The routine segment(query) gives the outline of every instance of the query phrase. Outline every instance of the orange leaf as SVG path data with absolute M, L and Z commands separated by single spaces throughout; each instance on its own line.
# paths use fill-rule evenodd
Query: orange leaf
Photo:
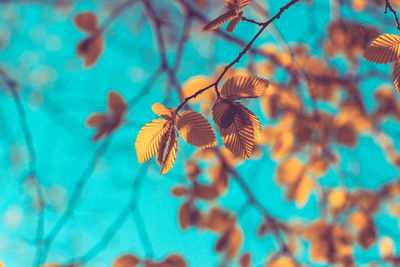
M 250 158 L 253 153 L 255 145 L 256 131 L 254 126 L 258 120 L 253 117 L 257 117 L 242 105 L 236 102 L 224 101 L 218 100 L 213 107 L 213 119 L 218 126 L 225 146 L 236 156 L 246 158 Z
M 113 264 L 112 267 L 134 267 L 140 263 L 141 261 L 139 258 L 134 255 L 130 254 L 125 254 L 127 255 L 123 255 L 116 259 Z
M 104 48 L 104 42 L 102 37 L 99 33 L 89 37 L 80 42 L 77 47 L 77 55 L 83 58 L 84 60 L 84 65 L 85 67 L 89 67 L 93 66 L 99 57 L 102 53 Z
M 98 22 L 97 17 L 94 13 L 90 12 L 82 12 L 80 13 L 79 13 L 75 16 L 74 21 L 77 27 L 82 30 L 92 33 L 93 33 L 97 31 Z
M 214 146 L 216 142 L 216 138 L 211 126 L 205 118 L 200 114 L 196 112 L 192 111 L 185 111 L 178 115 L 176 121 L 176 125 L 179 132 L 182 137 L 187 143 L 203 148 L 208 148 Z
M 167 120 L 171 120 L 172 116 L 172 112 L 170 110 L 160 103 L 156 103 L 152 105 L 152 111 L 159 116 L 162 117 Z
M 183 230 L 187 229 L 192 223 L 192 221 L 191 216 L 192 218 L 191 206 L 190 202 L 185 202 L 179 209 L 179 214 L 178 212 L 180 226 Z
M 228 25 L 226 30 L 228 31 L 226 32 L 233 32 L 237 25 L 240 20 L 240 17 L 237 17 L 233 19 L 233 21 L 232 19 Z
M 213 30 L 219 27 L 231 19 L 237 16 L 237 12 L 233 9 L 232 9 L 220 16 L 215 19 L 205 26 L 204 26 L 202 30 L 204 31 L 208 31 Z
M 106 123 L 108 119 L 108 117 L 106 114 L 100 113 L 92 113 L 88 118 L 86 121 L 86 125 L 89 127 L 97 127 Z
M 400 57 L 400 36 L 392 34 L 382 34 L 371 43 L 366 50 L 364 56 L 368 60 L 379 64 L 383 63 L 387 63 L 395 61 Z
M 178 150 L 177 141 L 177 133 L 174 127 L 171 127 L 170 133 L 168 139 L 166 146 L 165 152 L 163 156 L 163 159 L 161 169 L 161 175 L 162 175 L 168 172 L 172 167 L 174 163 L 177 156 L 177 148 Z
M 226 0 L 225 2 L 225 6 L 227 10 L 234 9 L 238 10 L 243 8 L 251 3 L 252 0 Z
M 125 112 L 126 108 L 126 104 L 124 100 L 120 94 L 118 92 L 114 91 L 110 91 L 108 94 L 108 100 L 107 105 L 108 107 L 115 115 L 120 116 Z
M 168 122 L 162 119 L 154 119 L 152 122 L 148 123 L 139 131 L 135 144 L 137 155 L 139 162 L 142 163 L 146 161 L 157 153 L 158 149 L 161 145 L 162 138 L 169 128 L 168 126 Z
M 396 90 L 399 95 L 400 93 L 400 62 L 396 62 L 396 64 L 394 66 L 393 75 L 393 79 L 395 87 Z
M 226 81 L 222 88 L 221 92 L 221 96 L 230 100 L 236 100 L 244 98 L 256 98 L 262 96 L 267 88 L 268 88 L 269 84 L 268 80 L 256 77 L 250 76 L 234 76 Z

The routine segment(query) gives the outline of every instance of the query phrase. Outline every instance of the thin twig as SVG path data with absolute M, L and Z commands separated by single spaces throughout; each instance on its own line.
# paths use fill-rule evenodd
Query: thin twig
M 219 84 L 221 80 L 229 69 L 234 65 L 239 62 L 242 57 L 247 53 L 252 46 L 253 44 L 261 34 L 274 20 L 279 19 L 283 12 L 289 8 L 296 3 L 300 1 L 301 0 L 293 0 L 286 4 L 285 6 L 281 7 L 279 12 L 267 21 L 263 23 L 261 28 L 257 33 L 233 61 L 225 67 L 223 71 L 216 80 L 215 82 L 204 88 L 199 90 L 192 95 L 188 97 L 186 97 L 184 101 L 177 107 L 176 112 L 179 112 L 188 101 L 196 97 L 200 94 L 212 87 L 216 87 L 215 88 L 217 94 L 217 98 L 220 98 L 218 87 Z
M 394 10 L 389 1 L 390 0 L 385 0 L 386 6 L 385 4 L 385 9 L 384 14 L 387 14 L 388 8 L 393 15 L 396 23 L 396 27 L 400 32 L 400 23 L 395 10 Z

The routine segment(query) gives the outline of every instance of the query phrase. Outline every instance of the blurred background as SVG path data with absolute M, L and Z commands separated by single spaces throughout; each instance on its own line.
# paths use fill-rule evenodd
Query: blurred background
M 253 75 L 267 78 L 271 83 L 264 97 L 242 101 L 261 121 L 263 132 L 252 159 L 238 159 L 225 149 L 210 112 L 215 96 L 210 89 L 186 107 L 203 114 L 213 126 L 217 137 L 218 150 L 201 151 L 179 139 L 177 159 L 171 171 L 162 176 L 154 158 L 143 164 L 138 163 L 134 143 L 141 127 L 158 116 L 151 111 L 151 106 L 158 101 L 168 107 L 177 107 L 183 98 L 214 82 L 224 66 L 232 62 L 260 29 L 256 23 L 240 21 L 232 34 L 225 31 L 226 24 L 215 31 L 202 32 L 203 25 L 225 12 L 224 0 L 161 0 L 81 1 L 59 0 L 55 1 L 0 1 L 0 260 L 4 266 L 43 266 L 111 266 L 122 255 L 134 255 L 142 261 L 164 264 L 155 266 L 185 266 L 178 260 L 165 260 L 172 255 L 178 255 L 190 266 L 399 266 L 399 241 L 400 187 L 398 180 L 400 161 L 400 99 L 394 88 L 391 63 L 380 65 L 368 62 L 362 55 L 369 43 L 381 33 L 398 34 L 394 17 L 383 0 L 363 0 L 299 1 L 291 6 L 263 32 L 248 52 L 223 79 L 236 75 Z M 94 141 L 96 127 L 89 127 L 85 122 L 94 111 L 112 115 L 107 103 L 110 91 L 117 92 L 127 107 L 120 123 Z M 263 23 L 277 13 L 286 1 L 254 0 L 242 10 L 246 18 Z M 207 187 L 203 193 L 189 191 L 200 184 Z M 76 19 L 79 14 L 85 14 L 90 27 Z M 389 2 L 395 10 L 398 0 Z

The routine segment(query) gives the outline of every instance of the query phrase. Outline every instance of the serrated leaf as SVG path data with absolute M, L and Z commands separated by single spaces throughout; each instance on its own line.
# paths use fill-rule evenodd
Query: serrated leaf
M 98 22 L 97 17 L 93 12 L 80 12 L 82 13 L 78 13 L 74 18 L 74 21 L 77 27 L 82 30 L 93 33 L 96 31 L 97 31 Z
M 161 144 L 161 140 L 162 138 L 169 128 L 167 126 L 168 122 L 163 119 L 155 119 L 151 122 L 142 127 L 138 134 L 135 144 L 135 148 L 137 153 L 138 161 L 141 163 L 143 163 L 155 155 L 158 149 Z
M 213 118 L 215 122 L 219 127 L 222 139 L 226 147 L 236 156 L 244 158 L 250 158 L 253 152 L 255 144 L 255 132 L 251 115 L 247 109 L 242 105 L 240 103 L 234 102 L 230 105 L 225 102 L 221 101 L 217 101 L 213 108 Z M 224 124 L 225 119 L 227 110 L 232 107 L 233 104 L 234 110 L 234 118 L 232 122 L 229 126 L 225 128 L 221 127 L 221 124 Z
M 164 152 L 169 138 L 172 126 L 172 125 L 169 121 L 167 126 L 165 126 L 167 129 L 163 135 L 162 135 L 160 140 L 160 144 L 156 152 L 156 160 L 159 166 L 161 166 L 163 161 Z
M 171 119 L 172 115 L 171 111 L 163 105 L 160 103 L 156 103 L 152 105 L 152 111 L 159 116 L 164 118 L 168 120 Z
M 364 57 L 369 61 L 374 62 L 379 64 L 392 62 L 397 60 L 400 55 L 400 36 L 392 34 L 383 34 L 374 40 L 368 47 L 365 52 Z
M 231 100 L 235 100 L 245 98 L 256 98 L 262 96 L 267 88 L 268 88 L 269 84 L 268 80 L 256 77 L 248 76 L 235 76 L 226 81 L 222 88 L 221 92 L 221 96 L 222 96 Z
M 241 9 L 250 4 L 252 0 L 226 0 L 225 2 L 225 6 L 227 10 L 229 10 L 233 9 L 237 10 Z
M 395 87 L 396 90 L 399 95 L 400 93 L 400 62 L 396 62 L 395 67 L 394 65 L 393 75 L 393 79 Z
M 237 17 L 233 19 L 233 21 L 232 19 L 228 25 L 226 30 L 228 31 L 226 32 L 233 32 L 233 31 L 236 27 L 239 21 L 240 21 L 240 17 Z
M 231 19 L 237 16 L 237 12 L 234 10 L 229 10 L 229 11 L 218 17 L 205 26 L 204 26 L 202 30 L 204 31 L 208 31 L 213 30 L 219 27 Z
M 171 127 L 170 134 L 168 140 L 163 158 L 161 169 L 161 175 L 162 175 L 168 172 L 172 167 L 174 163 L 177 156 L 177 148 L 178 150 L 177 141 L 177 133 L 174 127 Z
M 216 142 L 216 138 L 211 126 L 205 118 L 200 114 L 196 112 L 192 111 L 185 111 L 178 115 L 176 122 L 176 126 L 180 134 L 184 140 L 188 143 L 202 148 L 206 148 L 214 146 Z

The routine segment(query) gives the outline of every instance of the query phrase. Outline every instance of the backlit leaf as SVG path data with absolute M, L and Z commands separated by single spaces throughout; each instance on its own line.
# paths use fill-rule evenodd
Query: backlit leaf
M 304 167 L 303 165 L 298 159 L 294 158 L 289 158 L 286 160 L 278 167 L 277 172 L 277 176 L 278 182 L 283 183 L 294 183 L 297 179 L 303 175 L 304 171 Z
M 178 150 L 177 141 L 177 133 L 174 127 L 172 127 L 170 131 L 170 134 L 167 143 L 165 151 L 163 158 L 161 169 L 161 175 L 167 173 L 172 167 L 174 163 L 177 156 L 177 148 Z
M 133 267 L 137 266 L 140 262 L 140 259 L 138 258 L 134 255 L 130 254 L 125 254 L 127 255 L 123 255 L 116 259 L 113 264 L 112 267 Z
M 240 20 L 240 17 L 237 17 L 233 19 L 233 21 L 232 19 L 228 25 L 226 30 L 228 31 L 226 32 L 233 32 L 237 25 Z
M 247 109 L 239 103 L 235 102 L 228 103 L 220 100 L 215 103 L 213 110 L 213 118 L 215 122 L 219 127 L 222 139 L 226 147 L 236 156 L 244 158 L 250 158 L 253 153 L 255 142 L 255 138 L 254 119 Z M 227 116 L 231 121 L 231 113 L 227 114 L 225 113 L 229 110 L 233 110 L 233 119 L 229 126 L 226 122 Z
M 333 213 L 336 213 L 343 209 L 346 203 L 347 199 L 347 193 L 344 189 L 340 188 L 338 188 L 330 191 L 328 195 L 328 202 L 331 208 Z
M 235 100 L 245 98 L 256 98 L 262 96 L 267 88 L 269 84 L 268 80 L 256 77 L 248 76 L 235 76 L 226 81 L 222 88 L 221 92 L 221 96 L 231 100 Z
M 163 119 L 155 119 L 151 122 L 142 127 L 138 134 L 135 144 L 138 159 L 141 164 L 146 161 L 150 158 L 154 156 L 158 150 L 159 146 L 161 145 L 161 141 L 164 134 L 168 131 L 167 122 Z
M 300 265 L 298 265 L 294 262 L 292 258 L 284 256 L 282 257 L 281 257 L 268 263 L 265 267 L 297 267 Z
M 82 12 L 80 13 L 79 13 L 75 16 L 74 21 L 77 27 L 82 30 L 92 33 L 96 31 L 97 30 L 98 22 L 97 17 L 94 13 L 90 12 Z
M 215 19 L 205 26 L 203 27 L 203 31 L 208 31 L 213 30 L 219 27 L 231 19 L 237 16 L 237 12 L 233 9 L 232 9 L 220 16 Z
M 297 186 L 298 187 L 293 187 L 295 201 L 298 207 L 303 207 L 307 202 L 310 194 L 312 190 L 313 184 L 311 180 L 305 175 L 304 175 L 299 182 Z
M 394 66 L 393 75 L 393 79 L 395 87 L 396 90 L 399 95 L 400 93 L 400 63 L 398 60 Z
M 385 236 L 379 242 L 379 251 L 381 256 L 385 258 L 392 256 L 394 251 L 394 244 L 393 240 L 389 237 Z
M 180 134 L 184 140 L 188 143 L 202 148 L 206 148 L 214 146 L 216 142 L 216 138 L 211 126 L 205 118 L 200 114 L 196 112 L 192 111 L 185 111 L 177 116 L 176 122 L 176 126 Z
M 234 9 L 238 10 L 243 8 L 251 3 L 251 0 L 225 0 L 225 6 L 227 10 Z
M 383 34 L 374 40 L 368 47 L 365 52 L 364 57 L 369 61 L 381 64 L 382 63 L 387 63 L 395 61 L 400 57 L 400 36 L 392 34 Z
M 172 112 L 170 110 L 160 103 L 156 103 L 152 105 L 152 111 L 159 116 L 165 118 L 167 120 L 171 119 L 172 117 Z

